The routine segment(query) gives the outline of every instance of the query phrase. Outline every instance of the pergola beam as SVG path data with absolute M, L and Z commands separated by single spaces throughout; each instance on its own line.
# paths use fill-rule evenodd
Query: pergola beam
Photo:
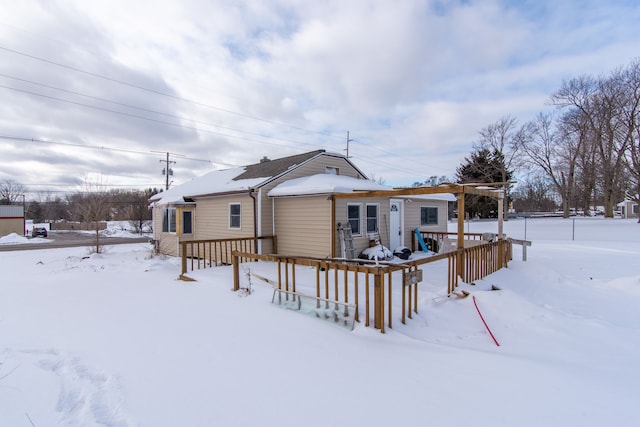
M 336 199 L 344 199 L 370 197 L 394 197 L 439 194 L 472 194 L 499 199 L 505 190 L 498 188 L 491 188 L 493 187 L 504 186 L 512 182 L 501 182 L 499 183 L 489 183 L 455 184 L 451 183 L 443 184 L 436 187 L 423 187 L 397 188 L 389 190 L 379 190 L 357 191 L 349 193 L 337 193 L 334 195 Z
M 401 188 L 386 190 L 355 191 L 351 193 L 337 193 L 333 196 L 338 199 L 360 198 L 367 197 L 393 197 L 418 195 L 439 194 L 448 194 L 450 193 L 457 194 L 463 191 L 459 186 L 452 187 L 446 186 L 448 187 L 423 187 Z
M 498 200 L 498 238 L 502 239 L 503 221 L 503 208 L 505 188 L 514 182 L 499 182 L 497 183 L 469 183 L 465 184 L 449 183 L 444 183 L 436 187 L 423 187 L 397 188 L 389 190 L 356 191 L 349 193 L 337 193 L 333 195 L 335 199 L 346 199 L 376 197 L 395 197 L 425 195 L 442 194 L 453 194 L 457 197 L 458 205 L 457 236 L 457 247 L 460 249 L 464 247 L 464 223 L 465 195 L 468 194 L 490 197 Z M 464 274 L 464 264 L 461 251 L 458 254 L 457 270 L 456 274 L 462 277 Z

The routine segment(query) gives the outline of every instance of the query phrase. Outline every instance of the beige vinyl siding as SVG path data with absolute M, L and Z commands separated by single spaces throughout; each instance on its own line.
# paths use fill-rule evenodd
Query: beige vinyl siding
M 261 206 L 260 219 L 261 217 L 260 232 L 262 236 L 273 235 L 272 206 L 273 199 L 268 197 L 267 193 L 277 185 L 288 180 L 308 176 L 325 173 L 326 167 L 338 168 L 340 175 L 348 176 L 358 178 L 365 178 L 346 159 L 325 154 L 317 157 L 292 170 L 283 176 L 260 188 Z
M 238 195 L 220 196 L 201 198 L 197 199 L 197 217 L 194 222 L 194 228 L 195 234 L 199 240 L 232 238 L 237 237 L 253 237 L 254 231 L 253 225 L 254 221 L 253 200 L 248 194 L 236 194 Z M 229 204 L 239 203 L 241 207 L 241 225 L 239 229 L 229 227 Z
M 443 232 L 447 232 L 448 216 L 448 202 L 440 200 L 419 200 L 415 199 L 411 202 L 405 201 L 404 206 L 405 211 L 404 215 L 405 219 L 405 226 L 404 233 L 405 241 L 404 246 L 411 247 L 411 233 L 414 233 L 415 228 L 419 228 L 422 231 Z M 421 207 L 438 207 L 438 225 L 421 225 Z
M 331 201 L 327 199 L 327 195 L 322 196 L 279 198 L 275 200 L 276 233 L 278 240 L 278 254 L 325 258 L 331 255 Z
M 160 253 L 170 256 L 179 256 L 179 251 L 178 238 L 175 234 L 163 233 L 158 240 L 159 240 L 159 247 Z
M 154 222 L 153 226 L 154 232 L 154 239 L 159 241 L 159 249 L 160 253 L 170 256 L 178 256 L 178 236 L 174 233 L 168 233 L 162 232 L 162 227 L 163 211 L 166 206 L 156 206 L 154 209 Z
M 379 206 L 378 216 L 379 232 L 382 243 L 385 247 L 389 247 L 389 237 L 388 233 L 389 227 L 389 211 L 390 207 L 388 198 L 356 198 L 352 199 L 338 199 L 336 202 L 336 228 L 338 223 L 345 223 L 347 220 L 347 205 L 352 204 L 361 204 L 361 225 L 362 235 L 358 236 L 354 236 L 354 247 L 356 250 L 356 256 L 369 246 L 369 236 L 366 232 L 366 204 L 375 204 Z M 336 230 L 335 249 L 335 257 L 341 256 L 341 245 L 339 233 Z

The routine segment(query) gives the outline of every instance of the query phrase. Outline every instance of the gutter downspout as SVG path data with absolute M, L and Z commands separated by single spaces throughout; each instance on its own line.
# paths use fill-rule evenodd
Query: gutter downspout
M 336 222 L 335 207 L 336 209 L 335 200 L 335 196 L 331 194 L 330 198 L 331 202 L 331 234 L 330 232 L 331 238 L 331 258 L 336 258 L 335 248 L 336 246 Z
M 253 203 L 253 217 L 254 215 L 253 222 L 254 228 L 253 237 L 256 238 L 258 237 L 258 215 L 257 206 L 256 193 L 254 188 L 250 188 L 252 189 L 249 189 L 249 194 L 252 199 Z
M 271 197 L 272 210 L 271 214 L 272 224 L 272 231 L 271 235 L 276 236 L 276 231 L 275 212 L 276 207 L 275 209 L 276 199 L 278 198 L 273 197 L 272 199 Z
M 26 205 L 25 198 L 26 198 L 25 194 L 22 195 L 23 200 L 22 202 L 23 212 L 22 216 L 23 222 L 23 231 L 22 235 L 25 236 L 27 235 L 26 226 Z

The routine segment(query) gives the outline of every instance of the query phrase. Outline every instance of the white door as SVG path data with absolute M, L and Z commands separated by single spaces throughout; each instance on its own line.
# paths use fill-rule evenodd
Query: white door
M 393 251 L 400 246 L 404 246 L 404 239 L 402 223 L 402 217 L 403 201 L 396 199 L 390 199 L 390 209 L 389 242 L 390 246 L 389 249 Z

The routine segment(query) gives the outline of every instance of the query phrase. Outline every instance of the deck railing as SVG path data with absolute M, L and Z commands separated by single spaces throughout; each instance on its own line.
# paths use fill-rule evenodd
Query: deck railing
M 240 290 L 240 264 L 246 260 L 258 260 L 274 262 L 277 266 L 277 272 L 272 273 L 278 278 L 269 279 L 253 274 L 258 278 L 264 280 L 281 290 L 293 293 L 304 292 L 315 294 L 316 299 L 326 301 L 330 300 L 345 304 L 356 304 L 355 320 L 359 322 L 364 314 L 364 326 L 370 326 L 372 318 L 374 327 L 385 333 L 385 327 L 393 328 L 393 287 L 402 286 L 401 299 L 401 322 L 405 323 L 407 317 L 412 319 L 412 314 L 418 312 L 418 284 L 421 280 L 419 270 L 421 265 L 446 260 L 448 264 L 447 291 L 451 294 L 459 284 L 460 279 L 469 283 L 482 278 L 506 266 L 511 259 L 511 243 L 507 240 L 496 241 L 416 260 L 405 261 L 401 264 L 385 263 L 364 260 L 324 259 L 258 254 L 239 251 L 234 251 L 232 255 L 233 273 L 233 290 Z M 308 267 L 313 267 L 313 276 L 309 276 Z M 307 267 L 305 272 L 296 269 L 302 266 Z M 306 287 L 303 291 L 298 281 Z
M 495 272 L 500 269 L 508 266 L 508 262 L 512 260 L 512 242 L 506 238 L 495 242 L 488 242 L 465 248 L 457 249 L 453 251 L 424 258 L 408 262 L 410 264 L 420 265 L 435 262 L 444 259 L 448 259 L 448 270 L 447 287 L 448 293 L 452 293 L 459 284 L 459 280 L 469 283 L 483 278 Z
M 417 266 L 362 260 L 328 259 L 247 253 L 237 251 L 233 252 L 233 290 L 240 290 L 240 265 L 243 260 L 253 259 L 272 262 L 277 265 L 276 280 L 268 279 L 255 274 L 253 276 L 271 284 L 279 290 L 294 293 L 302 292 L 300 283 L 306 284 L 305 292 L 313 292 L 318 301 L 333 301 L 343 304 L 356 304 L 355 320 L 359 322 L 363 314 L 365 326 L 370 326 L 372 319 L 374 327 L 384 333 L 385 326 L 392 327 L 394 272 L 401 272 L 395 278 L 395 282 L 402 281 L 403 290 L 401 322 L 405 323 L 407 317 L 411 318 L 413 313 L 417 313 L 418 285 L 411 272 L 417 270 Z M 301 278 L 297 267 L 313 267 L 313 276 L 310 280 L 314 282 L 313 291 L 309 285 L 309 276 Z M 363 308 L 364 313 L 359 310 Z
M 266 248 L 263 247 L 261 252 L 277 253 L 277 240 L 276 236 L 264 236 L 262 237 L 232 238 L 204 240 L 188 240 L 180 242 L 181 250 L 182 270 L 181 274 L 186 274 L 189 268 L 193 270 L 214 267 L 220 265 L 230 265 L 232 262 L 232 252 L 237 251 L 254 254 L 258 252 L 258 242 L 266 242 L 270 243 L 270 247 Z
M 431 244 L 432 241 L 437 242 L 440 248 L 446 239 L 457 240 L 457 232 L 442 232 L 420 231 L 421 234 L 429 249 L 438 252 L 437 249 L 432 247 Z M 464 233 L 465 240 L 480 241 L 483 239 L 484 233 Z M 411 251 L 422 250 L 418 245 L 415 232 L 411 233 Z

